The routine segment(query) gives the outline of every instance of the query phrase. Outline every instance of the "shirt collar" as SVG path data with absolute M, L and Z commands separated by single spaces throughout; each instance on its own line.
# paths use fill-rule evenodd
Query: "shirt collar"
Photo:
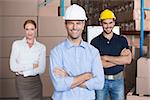
M 113 35 L 111 39 L 109 41 L 116 37 L 116 34 L 114 32 Z M 104 33 L 100 34 L 102 37 L 103 38 L 107 40 L 109 40 L 102 34 Z
M 24 37 L 23 40 L 26 44 L 27 42 L 26 37 Z M 34 39 L 34 44 L 33 44 L 34 46 L 37 42 L 35 38 Z
M 71 42 L 69 39 L 66 39 L 65 42 L 66 47 L 69 48 L 73 47 L 77 47 L 78 46 L 76 46 L 72 43 Z M 79 46 L 78 47 L 81 47 L 86 48 L 86 45 L 84 41 L 82 39 L 81 42 Z

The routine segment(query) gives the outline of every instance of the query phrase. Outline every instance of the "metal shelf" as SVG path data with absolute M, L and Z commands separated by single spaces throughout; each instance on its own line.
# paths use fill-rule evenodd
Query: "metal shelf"
M 141 29 L 140 42 L 140 56 L 143 56 L 143 50 L 144 36 L 144 10 L 150 10 L 150 8 L 144 8 L 144 0 L 141 0 Z

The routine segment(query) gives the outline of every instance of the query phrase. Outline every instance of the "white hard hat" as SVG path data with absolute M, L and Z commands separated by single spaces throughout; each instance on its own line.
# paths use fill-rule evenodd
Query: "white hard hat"
M 87 20 L 86 14 L 84 9 L 80 6 L 76 4 L 75 4 L 71 5 L 71 6 L 67 8 L 64 18 L 66 20 Z

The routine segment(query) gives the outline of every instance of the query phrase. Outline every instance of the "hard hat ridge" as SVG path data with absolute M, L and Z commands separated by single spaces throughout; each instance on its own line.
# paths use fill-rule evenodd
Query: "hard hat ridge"
M 87 20 L 86 14 L 84 9 L 80 6 L 76 4 L 75 4 L 71 5 L 71 6 L 67 8 L 64 18 L 66 20 Z
M 100 13 L 99 21 L 106 19 L 112 19 L 116 20 L 115 14 L 110 10 L 108 9 L 104 9 L 106 10 L 102 11 L 101 15 Z

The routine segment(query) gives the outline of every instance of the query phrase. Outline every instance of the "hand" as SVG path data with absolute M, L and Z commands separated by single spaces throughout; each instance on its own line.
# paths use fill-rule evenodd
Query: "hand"
M 34 69 L 39 67 L 39 65 L 37 64 L 33 64 L 33 67 Z
M 74 77 L 73 83 L 72 81 L 71 88 L 74 88 L 79 86 L 80 87 L 80 85 L 81 85 L 81 87 L 84 87 L 85 84 L 83 84 L 85 82 L 91 79 L 91 78 L 93 78 L 93 74 L 91 72 L 85 72 L 85 73 L 79 75 Z M 82 85 L 81 85 L 82 84 Z
M 85 82 L 81 84 L 78 86 L 81 88 L 87 88 L 85 84 Z
M 121 54 L 119 55 L 126 56 L 130 53 L 130 50 L 125 48 L 121 51 Z
M 69 74 L 63 69 L 59 67 L 57 67 L 54 69 L 54 73 L 56 76 L 65 77 L 69 76 Z
M 102 56 L 101 55 L 101 60 L 108 61 L 108 56 L 106 55 Z
M 92 78 L 93 78 L 93 74 L 91 72 L 87 72 L 83 74 L 85 75 L 84 76 L 86 80 L 88 80 Z

